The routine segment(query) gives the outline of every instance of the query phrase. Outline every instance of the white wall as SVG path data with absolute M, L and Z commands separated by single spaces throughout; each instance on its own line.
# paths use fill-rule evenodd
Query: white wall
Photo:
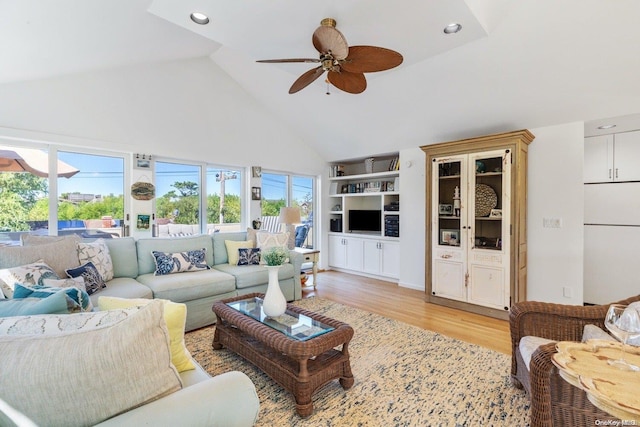
M 424 152 L 418 147 L 400 151 L 400 168 L 401 172 L 400 185 L 400 210 L 401 214 L 400 227 L 400 269 L 399 286 L 425 291 L 425 257 L 426 185 L 425 176 L 426 166 Z
M 47 138 L 58 142 L 66 136 L 74 137 L 80 145 L 131 153 L 144 153 L 186 160 L 205 161 L 232 166 L 261 165 L 270 169 L 283 170 L 314 175 L 323 169 L 325 162 L 293 132 L 259 104 L 209 58 L 198 58 L 189 60 L 137 65 L 64 76 L 49 79 L 0 85 L 0 127 L 48 134 Z
M 583 244 L 584 202 L 583 179 L 584 131 L 583 121 L 555 126 L 531 129 L 536 138 L 529 147 L 528 182 L 528 203 L 527 222 L 528 234 L 527 299 L 568 304 L 583 304 Z M 561 228 L 543 228 L 543 218 L 555 218 L 561 220 Z M 566 286 L 571 296 L 565 297 L 563 290 Z

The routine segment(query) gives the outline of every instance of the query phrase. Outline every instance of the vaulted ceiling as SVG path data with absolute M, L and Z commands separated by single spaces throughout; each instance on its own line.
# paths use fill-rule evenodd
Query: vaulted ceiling
M 129 66 L 133 64 L 188 60 L 206 56 L 251 96 L 327 160 L 383 153 L 440 141 L 523 128 L 530 128 L 631 114 L 640 112 L 640 56 L 636 53 L 640 44 L 640 3 L 636 0 L 401 0 L 393 2 L 354 0 L 303 2 L 296 0 L 257 1 L 167 0 L 0 0 L 0 103 L 3 87 L 20 82 Z M 315 64 L 260 64 L 255 60 L 273 58 L 318 57 L 310 37 L 323 18 L 332 17 L 350 45 L 382 46 L 402 53 L 405 62 L 391 70 L 366 75 L 369 87 L 362 94 L 354 95 L 329 87 L 322 78 L 293 96 L 287 91 L 296 78 Z M 188 16 L 196 11 L 209 15 L 210 23 L 204 26 L 193 23 Z M 453 22 L 462 24 L 461 33 L 444 35 L 443 27 Z

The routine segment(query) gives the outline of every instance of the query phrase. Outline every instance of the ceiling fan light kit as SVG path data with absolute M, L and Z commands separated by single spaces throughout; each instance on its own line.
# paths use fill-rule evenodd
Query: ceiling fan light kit
M 283 63 L 296 62 L 319 63 L 319 66 L 304 73 L 295 81 L 289 90 L 290 94 L 296 93 L 309 85 L 327 71 L 327 82 L 345 92 L 355 94 L 361 93 L 366 89 L 367 85 L 364 73 L 383 71 L 399 66 L 403 60 L 402 55 L 392 50 L 374 46 L 353 46 L 349 47 L 343 34 L 335 28 L 337 23 L 334 18 L 325 18 L 321 22 L 319 27 L 313 32 L 312 43 L 320 55 L 318 59 L 306 58 L 260 60 L 256 62 L 269 63 Z

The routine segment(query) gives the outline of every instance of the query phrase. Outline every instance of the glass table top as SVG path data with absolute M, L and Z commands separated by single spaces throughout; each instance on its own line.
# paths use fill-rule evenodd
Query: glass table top
M 286 336 L 299 341 L 304 341 L 334 330 L 331 326 L 324 324 L 305 315 L 297 313 L 287 310 L 283 315 L 272 318 L 265 315 L 262 306 L 263 299 L 256 297 L 225 303 L 230 307 L 286 335 Z

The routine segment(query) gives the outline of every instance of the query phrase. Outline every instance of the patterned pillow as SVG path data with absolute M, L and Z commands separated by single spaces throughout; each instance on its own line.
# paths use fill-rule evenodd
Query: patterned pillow
M 13 298 L 13 290 L 16 283 L 27 285 L 43 285 L 43 279 L 60 279 L 52 268 L 41 260 L 39 260 L 33 263 L 17 267 L 0 270 L 0 285 L 4 294 L 5 294 L 7 298 Z
M 86 292 L 86 287 L 84 282 L 84 278 L 81 276 L 74 278 L 50 279 L 45 279 L 42 281 L 44 286 L 49 287 L 68 288 L 72 287 L 73 288 L 77 288 L 81 290 Z
M 203 249 L 173 253 L 167 253 L 156 251 L 152 251 L 156 268 L 154 275 L 163 275 L 175 273 L 196 271 L 201 270 L 208 270 L 211 268 L 207 265 L 205 256 L 206 248 L 201 248 Z
M 87 262 L 92 262 L 100 274 L 103 280 L 106 281 L 112 280 L 114 276 L 114 268 L 108 247 L 103 239 L 97 239 L 96 241 L 88 243 L 84 242 L 77 243 L 77 248 L 79 263 L 83 264 Z
M 273 247 L 284 247 L 286 250 L 287 248 L 289 237 L 290 232 L 280 233 L 257 232 L 256 235 L 257 236 L 256 247 L 260 248 L 264 250 Z
M 240 248 L 238 251 L 238 259 L 237 266 L 250 265 L 260 265 L 260 248 Z
M 139 310 L 138 306 L 130 308 L 88 312 L 80 313 L 76 313 L 71 316 L 67 315 L 47 314 L 23 316 L 0 317 L 0 336 L 37 335 L 53 335 L 68 332 L 90 330 L 110 326 L 119 322 L 127 318 Z
M 82 277 L 84 281 L 86 289 L 86 292 L 90 295 L 102 288 L 106 288 L 106 285 L 100 274 L 92 262 L 88 262 L 78 267 L 65 270 L 69 277 L 73 278 L 78 277 Z
M 65 293 L 73 302 L 69 307 L 69 311 L 70 313 L 82 311 L 91 311 L 93 307 L 89 296 L 86 292 L 74 287 L 60 288 L 47 287 L 42 285 L 24 286 L 20 284 L 16 284 L 14 291 L 14 298 L 46 298 L 60 291 L 64 291 Z

